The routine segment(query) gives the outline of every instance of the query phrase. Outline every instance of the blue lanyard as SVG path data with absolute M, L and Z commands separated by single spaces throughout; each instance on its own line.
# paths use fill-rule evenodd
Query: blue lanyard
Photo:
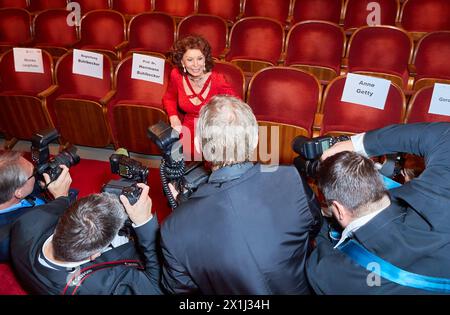
M 400 285 L 420 289 L 444 293 L 450 293 L 450 279 L 440 278 L 421 275 L 409 272 L 401 269 L 393 265 L 365 249 L 363 246 L 353 240 L 351 240 L 339 246 L 338 249 L 350 256 L 358 265 L 390 281 Z M 379 270 L 372 270 L 367 268 L 370 263 L 376 263 L 380 266 Z

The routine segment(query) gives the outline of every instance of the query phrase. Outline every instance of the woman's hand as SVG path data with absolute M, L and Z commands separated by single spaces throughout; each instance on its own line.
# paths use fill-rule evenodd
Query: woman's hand
M 176 115 L 174 115 L 169 117 L 171 127 L 177 131 L 179 133 L 181 133 L 182 128 L 182 124 L 178 116 Z

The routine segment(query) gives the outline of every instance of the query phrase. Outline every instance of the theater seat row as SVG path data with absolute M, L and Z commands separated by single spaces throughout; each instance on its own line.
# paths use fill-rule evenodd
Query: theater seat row
M 75 144 L 97 147 L 104 147 L 112 144 L 116 147 L 127 147 L 130 151 L 151 154 L 159 153 L 147 138 L 146 131 L 148 126 L 160 120 L 168 120 L 160 102 L 165 91 L 171 66 L 166 62 L 163 84 L 131 79 L 132 56 L 127 57 L 119 64 L 114 73 L 111 59 L 104 55 L 103 80 L 72 73 L 72 51 L 66 54 L 58 60 L 53 74 L 53 61 L 49 53 L 43 52 L 44 74 L 15 72 L 12 51 L 8 51 L 0 60 L 0 78 L 3 84 L 0 85 L 0 130 L 9 138 L 29 139 L 37 131 L 49 127 L 57 127 L 65 141 Z M 279 127 L 280 149 L 283 164 L 289 162 L 292 154 L 289 145 L 294 136 L 300 134 L 306 135 L 351 132 L 359 132 L 393 123 L 445 120 L 450 117 L 427 114 L 433 86 L 423 88 L 416 93 L 411 102 L 406 116 L 406 99 L 401 89 L 392 82 L 384 111 L 340 101 L 345 80 L 345 76 L 336 77 L 328 86 L 322 99 L 322 86 L 314 76 L 301 70 L 287 67 L 271 67 L 260 71 L 252 78 L 245 98 L 253 109 L 256 116 L 262 125 Z M 218 62 L 215 69 L 223 74 L 239 93 L 243 96 L 244 77 L 241 70 L 230 63 Z

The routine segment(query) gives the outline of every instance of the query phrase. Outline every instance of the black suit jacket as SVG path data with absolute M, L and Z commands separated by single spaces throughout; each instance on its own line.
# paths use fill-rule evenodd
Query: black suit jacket
M 426 169 L 419 177 L 398 188 L 390 190 L 392 204 L 355 232 L 353 238 L 371 252 L 394 265 L 407 271 L 433 277 L 450 278 L 450 123 L 396 125 L 369 132 L 364 137 L 364 145 L 369 157 L 396 152 L 406 152 L 425 156 Z M 432 294 L 433 292 L 402 286 L 381 278 L 381 285 L 377 285 L 377 279 L 339 250 L 334 249 L 324 228 L 317 238 L 317 247 L 307 261 L 307 273 L 309 281 L 316 292 L 320 294 Z
M 22 216 L 13 224 L 11 238 L 11 254 L 14 268 L 24 287 L 34 293 L 43 294 L 61 294 L 74 271 L 64 268 L 55 266 L 57 270 L 51 269 L 42 265 L 38 260 L 43 244 L 54 231 L 58 219 L 69 205 L 69 199 L 61 197 L 52 202 L 36 208 Z M 148 223 L 135 229 L 141 251 L 144 257 L 145 271 L 124 265 L 120 265 L 94 272 L 87 278 L 77 290 L 77 294 L 162 294 L 159 287 L 160 269 L 155 250 L 155 244 L 158 227 L 156 218 L 152 218 Z M 81 265 L 80 269 L 97 264 L 120 260 L 135 260 L 141 258 L 132 241 L 128 243 L 105 252 L 94 261 Z
M 164 222 L 161 229 L 162 247 L 165 260 L 162 283 L 169 292 L 176 293 L 229 294 L 305 294 L 309 292 L 304 271 L 304 263 L 311 234 L 316 234 L 320 228 L 321 220 L 320 208 L 311 190 L 304 182 L 294 167 L 281 166 L 271 172 L 261 172 L 260 166 L 249 163 L 240 166 L 226 167 L 213 172 L 208 183 L 200 187 L 192 197 L 173 212 Z

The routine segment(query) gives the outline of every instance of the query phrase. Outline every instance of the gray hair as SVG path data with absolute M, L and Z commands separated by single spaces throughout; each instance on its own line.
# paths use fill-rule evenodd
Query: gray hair
M 23 168 L 20 163 L 20 159 L 23 153 L 12 151 L 8 151 L 0 154 L 0 205 L 12 199 L 15 191 L 26 183 L 28 176 Z
M 212 165 L 220 167 L 250 161 L 258 142 L 258 125 L 255 117 L 250 107 L 246 103 L 235 97 L 223 95 L 219 95 L 212 98 L 208 104 L 201 109 L 196 127 L 196 136 L 200 142 L 204 158 L 212 163 Z
M 124 208 L 117 196 L 107 193 L 94 194 L 80 199 L 68 209 L 64 213 L 60 218 L 56 227 L 53 239 L 54 255 L 56 259 L 68 262 L 77 262 L 82 261 L 99 252 L 111 243 L 128 217 Z

